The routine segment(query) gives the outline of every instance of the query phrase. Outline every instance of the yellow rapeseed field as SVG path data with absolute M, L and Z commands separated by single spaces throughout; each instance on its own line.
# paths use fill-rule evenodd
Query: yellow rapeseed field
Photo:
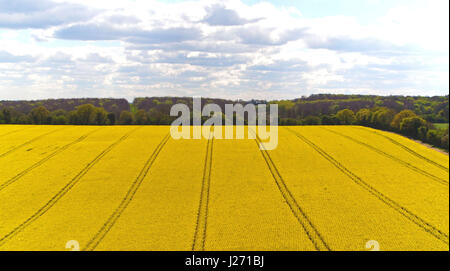
M 172 139 L 169 126 L 38 126 L 0 125 L 0 250 L 69 250 L 74 243 L 81 250 L 366 250 L 366 244 L 376 242 L 381 250 L 449 250 L 449 159 L 447 155 L 395 134 L 358 126 L 309 126 L 279 127 L 278 147 L 273 150 L 259 149 L 260 139 L 218 139 L 207 133 L 203 139 Z

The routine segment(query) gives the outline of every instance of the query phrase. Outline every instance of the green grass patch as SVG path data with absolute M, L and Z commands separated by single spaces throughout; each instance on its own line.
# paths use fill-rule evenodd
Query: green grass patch
M 449 123 L 433 123 L 433 124 L 437 129 L 441 129 L 444 130 L 448 128 L 449 127 Z

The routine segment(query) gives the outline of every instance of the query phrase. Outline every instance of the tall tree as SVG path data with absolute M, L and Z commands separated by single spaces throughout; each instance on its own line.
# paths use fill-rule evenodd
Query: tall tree
M 417 137 L 418 136 L 419 128 L 422 127 L 426 127 L 426 121 L 420 117 L 414 116 L 415 117 L 411 117 L 403 118 L 403 119 L 400 124 L 400 130 L 403 134 L 408 135 L 413 137 Z
M 40 106 L 38 107 L 33 109 L 30 113 L 30 117 L 32 121 L 33 124 L 49 124 L 51 120 L 50 115 L 50 113 L 45 106 Z
M 1 113 L 2 118 L 2 122 L 6 124 L 10 124 L 12 119 L 12 116 L 11 109 L 7 108 L 3 108 L 2 111 L 2 115 Z
M 135 113 L 135 117 L 134 117 L 136 125 L 143 125 L 148 124 L 148 119 L 147 112 L 145 110 L 141 109 Z
M 128 111 L 122 111 L 119 118 L 119 124 L 124 125 L 129 125 L 133 124 L 133 115 Z
M 390 124 L 395 115 L 395 113 L 393 110 L 383 107 L 382 108 L 378 108 L 375 112 L 372 113 L 371 121 L 371 125 L 377 128 L 384 129 L 388 129 L 390 128 Z
M 339 120 L 341 124 L 348 125 L 354 124 L 356 120 L 356 119 L 355 115 L 353 111 L 349 109 L 344 109 L 337 112 L 336 116 Z
M 406 118 L 418 116 L 412 111 L 410 110 L 402 110 L 402 111 L 397 114 L 396 114 L 391 123 L 391 127 L 398 130 L 399 128 L 400 130 L 400 125 L 403 119 Z
M 366 126 L 370 125 L 372 114 L 372 112 L 368 109 L 364 108 L 364 109 L 359 110 L 356 115 L 357 122 L 362 125 Z
M 77 121 L 78 123 L 76 124 L 87 125 L 91 125 L 96 124 L 96 111 L 97 113 L 96 107 L 91 104 L 85 104 L 77 107 L 76 114 Z

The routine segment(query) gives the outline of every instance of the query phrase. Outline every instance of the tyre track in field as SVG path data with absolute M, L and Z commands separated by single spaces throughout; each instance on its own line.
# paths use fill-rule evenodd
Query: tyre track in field
M 129 204 L 133 199 L 136 193 L 144 180 L 148 174 L 153 164 L 157 158 L 159 154 L 170 138 L 170 134 L 167 134 L 155 149 L 147 161 L 137 177 L 128 190 L 125 196 L 122 200 L 119 205 L 114 211 L 101 228 L 87 244 L 85 248 L 81 249 L 84 251 L 91 251 L 95 249 L 100 243 L 115 224 L 125 210 Z
M 28 127 L 20 129 L 19 129 L 8 132 L 4 134 L 2 134 L 1 133 L 0 138 L 6 136 L 7 136 L 14 133 L 22 131 L 27 129 L 34 128 L 32 127 Z
M 127 133 L 104 150 L 90 162 L 68 183 L 53 196 L 48 202 L 22 223 L 15 228 L 10 232 L 4 236 L 0 238 L 0 247 L 16 235 L 23 230 L 33 222 L 43 215 L 52 207 L 80 181 L 89 171 L 93 167 L 105 156 L 116 146 L 125 140 L 134 132 L 140 128 L 135 128 Z
M 356 143 L 368 148 L 373 151 L 390 159 L 395 161 L 404 166 L 424 176 L 441 184 L 448 186 L 450 184 L 447 180 L 440 178 L 413 165 L 396 157 L 385 152 L 377 148 L 359 140 L 352 137 L 327 128 L 321 127 L 320 128 L 348 139 Z
M 0 154 L 0 158 L 2 158 L 16 151 L 21 148 L 38 140 L 46 136 L 62 130 L 67 128 L 59 128 L 61 129 L 56 129 L 38 136 L 18 146 L 14 147 L 10 150 L 5 152 L 6 153 Z
M 333 165 L 352 180 L 358 185 L 364 189 L 384 203 L 412 222 L 437 239 L 443 242 L 448 245 L 449 243 L 449 239 L 448 235 L 434 226 L 410 211 L 385 195 L 380 192 L 349 170 L 327 153 L 315 144 L 299 133 L 287 127 L 285 128 L 292 133 L 312 148 Z
M 435 166 L 447 172 L 449 172 L 449 168 L 442 165 L 420 154 L 392 138 L 376 131 L 370 130 L 372 129 L 367 129 L 360 127 L 352 127 L 354 128 L 362 130 L 367 131 L 369 132 L 385 138 L 389 140 L 389 141 L 402 148 L 411 154 Z
M 55 151 L 49 155 L 39 161 L 21 172 L 9 180 L 1 184 L 0 185 L 0 191 L 1 191 L 24 176 L 34 169 L 40 166 L 55 156 L 62 152 L 66 150 L 70 147 L 85 140 L 87 137 L 101 129 L 102 128 L 99 128 L 84 135 L 72 142 L 67 144 L 62 147 L 59 148 Z
M 282 195 L 293 214 L 296 218 L 304 230 L 310 240 L 318 251 L 331 251 L 331 249 L 307 215 L 305 211 L 300 207 L 295 198 L 290 191 L 280 173 L 275 164 L 271 158 L 267 150 L 259 148 L 264 146 L 259 137 L 253 130 L 251 130 L 255 137 L 255 141 L 268 167 L 268 168 L 274 179 L 278 189 Z
M 202 251 L 205 249 L 206 237 L 207 224 L 209 201 L 210 188 L 211 176 L 212 165 L 213 149 L 214 137 L 213 132 L 211 132 L 208 139 L 207 144 L 203 174 L 201 191 L 198 210 L 197 214 L 196 225 L 193 241 L 192 247 L 192 251 Z

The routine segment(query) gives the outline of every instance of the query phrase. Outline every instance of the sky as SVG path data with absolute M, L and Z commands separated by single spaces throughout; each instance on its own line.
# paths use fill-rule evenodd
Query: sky
M 234 99 L 290 99 L 317 93 L 396 95 L 447 95 L 449 90 L 449 0 L 336 0 L 268 1 L 246 0 L 213 1 L 143 0 L 0 0 L 0 100 L 95 97 L 126 98 L 157 96 L 197 96 Z

